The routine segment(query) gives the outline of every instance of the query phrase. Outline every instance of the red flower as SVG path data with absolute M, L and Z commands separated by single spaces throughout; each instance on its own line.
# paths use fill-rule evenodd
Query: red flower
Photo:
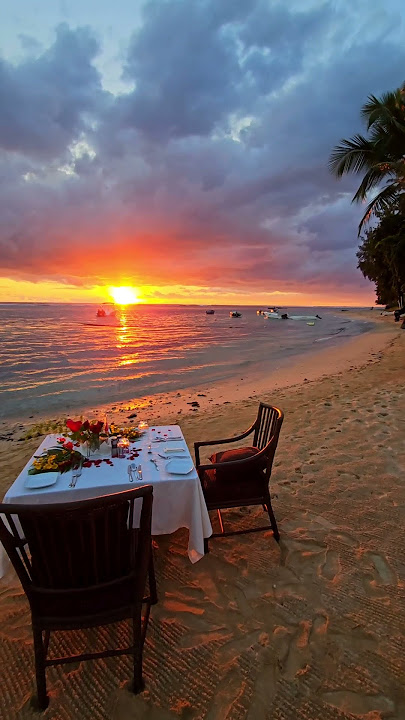
M 66 422 L 67 427 L 73 432 L 79 432 L 82 428 L 82 423 L 80 420 L 76 421 L 69 419 Z
M 73 450 L 73 443 L 69 441 L 70 442 L 66 442 L 63 447 L 64 447 L 65 450 L 69 450 L 69 451 Z
M 89 421 L 87 420 L 85 420 L 82 425 L 81 430 L 88 430 L 90 426 Z
M 104 425 L 105 424 L 101 421 L 99 421 L 93 424 L 90 424 L 90 428 L 89 426 L 90 432 L 91 432 L 98 435 L 102 429 Z

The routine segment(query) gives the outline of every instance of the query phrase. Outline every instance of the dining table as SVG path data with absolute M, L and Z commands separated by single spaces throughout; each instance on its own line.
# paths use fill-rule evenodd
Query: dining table
M 180 426 L 176 425 L 152 426 L 129 445 L 123 457 L 111 457 L 111 442 L 102 443 L 99 450 L 88 459 L 83 457 L 84 463 L 78 472 L 28 474 L 36 456 L 58 444 L 64 436 L 52 434 L 46 436 L 37 450 L 27 463 L 3 498 L 3 503 L 44 504 L 73 501 L 94 498 L 142 485 L 153 485 L 152 536 L 171 534 L 182 527 L 188 529 L 188 557 L 193 564 L 204 556 L 204 539 L 213 533 L 199 478 Z M 4 575 L 8 561 L 4 549 L 0 544 L 0 578 Z

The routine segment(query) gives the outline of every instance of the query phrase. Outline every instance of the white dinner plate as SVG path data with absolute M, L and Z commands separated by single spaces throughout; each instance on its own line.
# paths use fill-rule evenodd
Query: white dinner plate
M 46 473 L 40 473 L 32 475 L 29 475 L 25 483 L 25 487 L 31 489 L 37 489 L 47 487 L 55 484 L 58 478 L 59 474 L 58 472 L 48 472 Z
M 191 458 L 174 458 L 166 464 L 166 471 L 171 474 L 176 474 L 187 475 L 193 470 L 194 466 Z

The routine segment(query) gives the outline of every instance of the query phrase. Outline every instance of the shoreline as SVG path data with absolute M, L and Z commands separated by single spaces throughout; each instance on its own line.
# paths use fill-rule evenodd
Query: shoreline
M 35 411 L 17 416 L 3 417 L 0 421 L 0 443 L 5 430 L 20 435 L 32 426 L 54 420 L 70 417 L 77 418 L 81 416 L 103 418 L 107 413 L 108 421 L 120 425 L 133 425 L 142 420 L 157 424 L 163 424 L 184 422 L 195 413 L 208 412 L 219 405 L 252 400 L 261 397 L 269 398 L 272 393 L 294 388 L 354 369 L 371 362 L 386 349 L 399 328 L 389 317 L 373 317 L 374 327 L 357 336 L 334 341 L 333 346 L 323 347 L 320 342 L 318 348 L 277 361 L 274 367 L 269 363 L 256 362 L 244 371 L 239 369 L 233 377 L 210 383 L 204 382 L 183 388 L 127 399 L 95 404 L 85 403 L 64 413 L 50 409 L 45 412 Z M 347 311 L 347 316 L 370 322 L 368 311 Z M 191 407 L 191 402 L 198 403 L 198 407 Z

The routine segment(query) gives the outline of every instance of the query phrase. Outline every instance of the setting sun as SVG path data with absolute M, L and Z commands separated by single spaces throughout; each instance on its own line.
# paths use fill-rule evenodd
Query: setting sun
M 128 286 L 122 286 L 118 287 L 109 287 L 109 293 L 113 299 L 116 304 L 123 305 L 133 304 L 139 302 L 139 298 L 137 292 L 135 288 Z

